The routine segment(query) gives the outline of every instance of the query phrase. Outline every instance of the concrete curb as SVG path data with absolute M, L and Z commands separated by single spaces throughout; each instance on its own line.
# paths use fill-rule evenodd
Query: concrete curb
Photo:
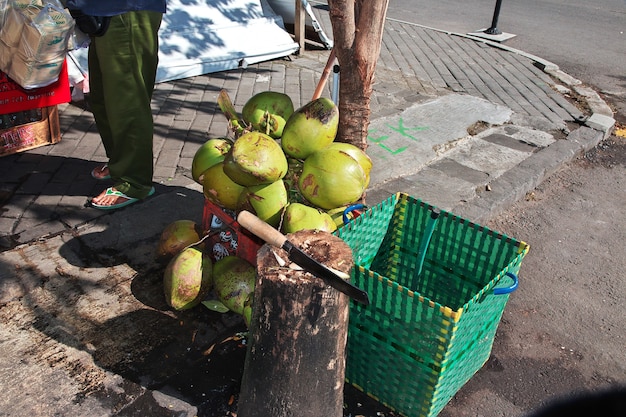
M 470 201 L 458 205 L 450 211 L 479 223 L 485 221 L 501 212 L 507 207 L 522 199 L 527 193 L 531 191 L 547 178 L 556 172 L 582 152 L 588 151 L 605 139 L 604 132 L 588 127 L 582 127 L 570 133 L 566 140 L 559 140 L 520 163 L 516 169 L 508 171 L 490 183 L 491 190 L 482 192 Z

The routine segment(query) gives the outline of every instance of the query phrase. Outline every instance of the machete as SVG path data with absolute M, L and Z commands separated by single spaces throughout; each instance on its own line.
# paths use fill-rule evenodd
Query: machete
M 349 296 L 356 301 L 365 305 L 369 305 L 369 296 L 365 291 L 357 287 L 346 281 L 350 276 L 342 272 L 330 268 L 322 264 L 301 250 L 288 240 L 286 236 L 253 214 L 247 211 L 241 211 L 237 217 L 237 222 L 242 226 L 262 239 L 270 245 L 283 249 L 288 253 L 289 259 L 301 267 L 322 279 L 329 285 Z

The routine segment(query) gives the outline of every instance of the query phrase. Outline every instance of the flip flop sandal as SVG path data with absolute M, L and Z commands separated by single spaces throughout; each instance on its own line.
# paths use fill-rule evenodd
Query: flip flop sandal
M 130 197 L 123 193 L 110 187 L 106 189 L 105 195 L 119 197 L 127 200 L 120 203 L 109 205 L 101 205 L 90 201 L 90 205 L 95 208 L 103 210 L 113 210 L 122 208 L 137 202 L 142 201 L 141 199 Z M 146 198 L 153 195 L 155 193 L 155 189 L 156 188 L 152 187 L 149 192 Z
M 91 171 L 91 175 L 93 179 L 100 180 L 107 180 L 111 178 L 110 174 L 106 175 L 100 175 L 100 173 L 107 169 L 109 165 L 105 164 L 95 168 Z

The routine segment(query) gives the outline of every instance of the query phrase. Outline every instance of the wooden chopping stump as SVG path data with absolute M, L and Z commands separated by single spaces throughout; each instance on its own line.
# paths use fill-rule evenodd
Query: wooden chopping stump
M 285 417 L 289 416 L 308 417 L 342 417 L 343 393 L 345 374 L 345 350 L 348 326 L 349 299 L 346 295 L 327 285 L 319 278 L 300 269 L 295 269 L 289 260 L 286 252 L 266 244 L 259 251 L 257 257 L 257 275 L 248 349 L 245 362 L 237 413 L 238 417 Z M 300 231 L 288 236 L 289 240 L 321 263 L 348 274 L 353 264 L 351 249 L 343 240 L 326 232 Z M 287 265 L 281 266 L 275 254 L 285 261 Z

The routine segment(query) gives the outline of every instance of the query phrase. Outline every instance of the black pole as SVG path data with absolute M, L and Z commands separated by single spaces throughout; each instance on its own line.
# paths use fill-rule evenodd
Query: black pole
M 497 0 L 496 3 L 492 21 L 491 25 L 492 26 L 483 32 L 489 34 L 494 35 L 499 35 L 502 33 L 497 27 L 498 20 L 501 6 L 502 0 Z

